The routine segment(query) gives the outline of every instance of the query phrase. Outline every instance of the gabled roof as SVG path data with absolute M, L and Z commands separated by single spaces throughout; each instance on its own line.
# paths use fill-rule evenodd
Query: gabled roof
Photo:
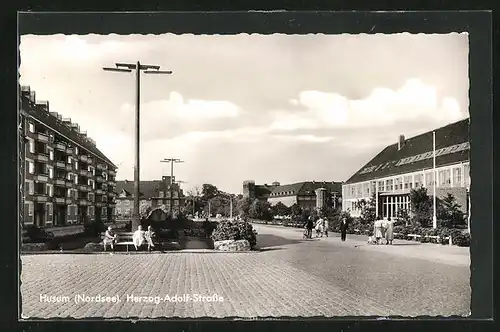
M 26 114 L 42 123 L 46 126 L 58 132 L 64 136 L 78 144 L 99 158 L 113 168 L 115 169 L 118 167 L 108 158 L 94 145 L 87 138 L 65 124 L 52 114 L 48 110 L 46 105 L 38 105 L 28 100 L 27 103 L 20 103 L 31 106 L 25 108 L 24 110 Z M 29 98 L 26 94 L 26 90 L 21 93 L 22 98 Z
M 151 181 L 140 181 L 140 187 L 139 187 L 141 199 L 150 199 L 153 197 L 157 197 L 160 186 L 161 181 L 155 180 Z M 116 191 L 120 193 L 125 190 L 127 197 L 133 197 L 134 187 L 134 182 L 125 180 L 126 181 L 116 181 Z
M 433 167 L 433 130 L 414 137 L 406 139 L 402 148 L 398 151 L 398 143 L 393 144 L 386 147 L 369 162 L 348 179 L 345 184 L 367 181 L 389 176 L 414 172 L 419 170 L 428 169 Z M 468 118 L 434 130 L 436 141 L 436 167 L 468 161 L 469 157 L 469 120 Z
M 318 182 L 314 181 L 308 181 L 306 182 L 302 182 L 291 184 L 285 185 L 281 185 L 274 188 L 271 195 L 273 197 L 294 196 L 301 195 L 299 196 L 315 195 L 315 190 L 319 188 L 325 188 L 330 193 L 334 192 L 341 193 L 342 182 L 331 182 L 322 181 Z

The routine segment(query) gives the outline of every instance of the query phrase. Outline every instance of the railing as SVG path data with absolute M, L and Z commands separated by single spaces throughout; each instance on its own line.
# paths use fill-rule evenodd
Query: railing
M 96 166 L 96 168 L 100 170 L 104 170 L 104 168 L 105 170 L 104 165 L 98 163 Z
M 73 165 L 71 164 L 67 164 L 66 166 L 66 170 L 69 171 L 71 171 L 73 169 Z
M 43 153 L 40 153 L 36 152 L 35 151 L 34 158 L 36 161 L 45 162 L 45 163 L 48 162 L 49 156 L 47 154 Z
M 56 167 L 63 168 L 65 169 L 66 167 L 66 163 L 63 161 L 56 161 L 55 164 Z
M 67 147 L 65 143 L 60 142 L 56 142 L 54 145 L 54 148 L 61 151 L 66 151 L 67 149 Z
M 67 188 L 68 187 L 73 187 L 74 185 L 74 181 L 70 180 L 66 180 L 65 184 Z
M 104 181 L 103 177 L 100 176 L 96 176 L 95 179 L 97 182 L 103 182 Z
M 64 186 L 66 182 L 67 181 L 63 178 L 55 178 L 55 180 L 54 181 L 56 185 L 60 185 Z
M 48 175 L 45 175 L 39 174 L 34 176 L 34 180 L 41 182 L 48 182 Z
M 46 143 L 48 143 L 49 139 L 49 136 L 45 134 L 41 133 L 37 133 L 35 136 L 35 138 L 41 142 Z
M 79 159 L 84 162 L 88 162 L 88 157 L 85 155 L 81 155 L 80 154 Z

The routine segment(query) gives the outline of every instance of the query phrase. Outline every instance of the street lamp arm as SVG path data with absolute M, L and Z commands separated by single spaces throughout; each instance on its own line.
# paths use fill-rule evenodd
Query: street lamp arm
M 123 72 L 130 72 L 133 70 L 129 69 L 117 68 L 104 67 L 102 68 L 104 71 L 108 71 Z
M 147 70 L 143 72 L 146 74 L 171 74 L 174 72 L 170 71 L 166 71 L 154 70 Z

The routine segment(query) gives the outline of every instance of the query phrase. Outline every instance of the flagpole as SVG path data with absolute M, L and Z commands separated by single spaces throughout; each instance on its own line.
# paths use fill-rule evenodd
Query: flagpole
M 436 167 L 436 146 L 435 131 L 433 131 L 433 229 L 437 228 L 437 222 L 436 201 L 436 184 L 437 180 Z

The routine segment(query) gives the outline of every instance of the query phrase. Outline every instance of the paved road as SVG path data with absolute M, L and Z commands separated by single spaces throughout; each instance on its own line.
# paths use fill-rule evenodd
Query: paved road
M 400 245 L 389 248 L 384 246 L 364 246 L 362 239 L 350 239 L 344 244 L 336 237 L 318 240 L 301 240 L 301 230 L 278 227 L 257 225 L 259 245 L 264 251 L 251 253 L 198 253 L 186 252 L 159 254 L 26 255 L 22 257 L 22 317 L 54 317 L 124 317 L 156 318 L 161 317 L 243 317 L 317 316 L 446 315 L 464 315 L 468 313 L 470 295 L 468 267 L 464 263 L 466 255 L 456 248 L 432 247 L 438 251 L 444 251 L 440 261 L 433 261 L 429 245 Z M 114 296 L 117 302 L 75 302 L 76 294 Z M 62 302 L 44 302 L 43 296 L 66 296 Z M 420 252 L 420 258 L 395 254 L 399 250 Z M 178 296 L 183 299 L 175 301 L 174 296 Z M 147 300 L 139 297 L 150 296 Z

